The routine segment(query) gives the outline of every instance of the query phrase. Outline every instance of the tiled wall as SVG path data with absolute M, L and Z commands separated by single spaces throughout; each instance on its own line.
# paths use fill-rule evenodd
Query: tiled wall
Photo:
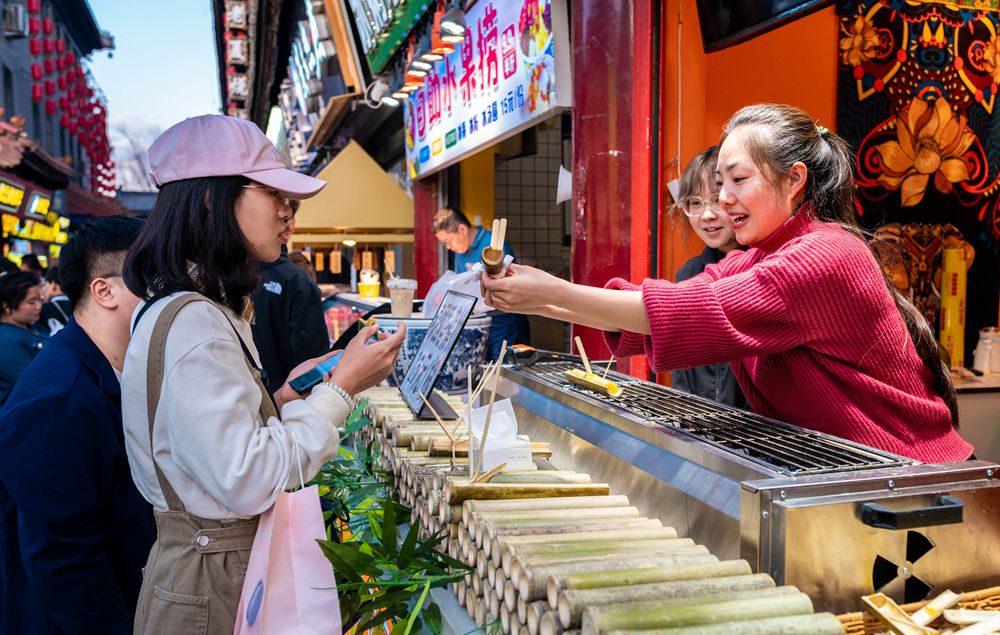
M 556 188 L 560 164 L 570 167 L 572 163 L 570 156 L 564 156 L 560 117 L 556 116 L 537 126 L 537 154 L 507 160 L 497 157 L 495 167 L 496 217 L 508 219 L 507 240 L 513 248 L 519 263 L 535 266 L 563 278 L 568 278 L 570 265 L 569 229 L 563 219 L 569 203 L 555 204 Z M 570 329 L 566 323 L 530 315 L 532 345 L 544 349 L 568 351 Z
M 559 117 L 554 117 L 537 127 L 537 154 L 507 160 L 497 157 L 495 170 L 496 216 L 508 219 L 507 239 L 515 251 L 519 262 L 539 267 L 562 277 L 567 277 L 570 259 L 570 247 L 564 245 L 567 229 L 564 222 L 564 204 L 555 204 L 557 182 L 560 163 L 570 164 L 570 159 L 562 157 L 563 147 Z

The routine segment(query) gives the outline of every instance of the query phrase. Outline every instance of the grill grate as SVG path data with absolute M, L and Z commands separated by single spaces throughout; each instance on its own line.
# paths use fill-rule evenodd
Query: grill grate
M 564 371 L 580 366 L 570 362 L 544 362 L 517 369 L 566 390 L 577 392 L 659 425 L 668 426 L 780 472 L 791 475 L 817 474 L 909 465 L 909 461 L 846 441 L 740 410 L 734 409 L 617 373 L 608 374 L 623 390 L 622 395 L 613 398 L 573 384 L 565 378 Z

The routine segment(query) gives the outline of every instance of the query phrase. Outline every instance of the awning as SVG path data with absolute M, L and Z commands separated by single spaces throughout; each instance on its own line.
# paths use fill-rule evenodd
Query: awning
M 316 176 L 328 183 L 318 196 L 302 201 L 296 216 L 296 233 L 293 239 L 295 243 L 309 243 L 308 237 L 327 243 L 340 242 L 345 239 L 352 239 L 358 242 L 412 242 L 414 214 L 413 200 L 356 142 L 352 141 Z

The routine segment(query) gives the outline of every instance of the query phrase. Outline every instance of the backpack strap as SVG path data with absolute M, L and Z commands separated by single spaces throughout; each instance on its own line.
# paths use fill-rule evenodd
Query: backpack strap
M 149 449 L 158 481 L 169 511 L 186 511 L 176 492 L 165 477 L 156 461 L 153 445 L 153 435 L 156 413 L 161 393 L 163 379 L 166 338 L 172 324 L 180 310 L 192 302 L 199 301 L 212 302 L 208 298 L 196 293 L 189 293 L 171 300 L 157 318 L 152 331 L 147 358 L 147 414 L 149 429 Z M 248 347 L 224 311 L 224 315 L 236 334 L 243 350 L 246 364 L 261 392 L 262 396 L 259 412 L 265 424 L 271 416 L 278 417 L 276 404 L 261 377 L 261 372 L 253 359 Z M 146 308 L 160 298 L 151 299 L 136 318 L 136 324 Z

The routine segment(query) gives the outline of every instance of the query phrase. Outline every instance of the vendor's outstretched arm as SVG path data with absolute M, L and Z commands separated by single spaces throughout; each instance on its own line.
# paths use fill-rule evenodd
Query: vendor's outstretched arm
M 484 275 L 482 279 L 482 288 L 486 304 L 505 311 L 524 313 L 536 313 L 605 330 L 618 331 L 625 330 L 645 334 L 650 334 L 649 323 L 642 297 L 641 292 L 599 288 L 571 283 L 535 268 L 511 264 L 506 277 L 494 280 Z

